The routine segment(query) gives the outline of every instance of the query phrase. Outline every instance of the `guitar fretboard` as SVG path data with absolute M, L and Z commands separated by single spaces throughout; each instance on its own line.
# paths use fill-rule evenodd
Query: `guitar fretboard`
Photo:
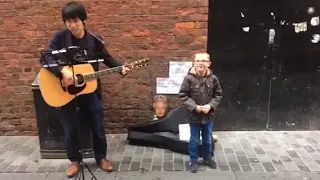
M 90 80 L 99 78 L 107 75 L 110 74 L 117 72 L 121 72 L 122 70 L 122 66 L 120 66 L 118 67 L 112 68 L 104 70 L 103 70 L 89 74 L 84 75 L 85 80 Z

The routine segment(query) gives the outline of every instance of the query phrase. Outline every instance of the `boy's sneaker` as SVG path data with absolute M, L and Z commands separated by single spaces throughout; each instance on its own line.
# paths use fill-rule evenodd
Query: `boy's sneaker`
M 197 172 L 199 167 L 198 166 L 197 162 L 190 162 L 189 164 L 189 168 L 190 172 L 195 173 Z
M 204 160 L 204 163 L 208 166 L 214 169 L 216 169 L 216 165 L 215 161 L 210 158 L 208 160 Z

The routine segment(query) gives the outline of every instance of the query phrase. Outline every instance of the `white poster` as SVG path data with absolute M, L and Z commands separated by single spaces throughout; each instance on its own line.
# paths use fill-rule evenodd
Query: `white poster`
M 178 94 L 180 90 L 181 86 L 182 83 L 184 78 L 157 78 L 156 93 L 159 94 Z
M 172 78 L 180 78 L 178 77 L 182 78 L 186 76 L 188 72 L 188 71 L 192 66 L 192 62 L 182 62 L 174 61 L 170 61 L 169 64 L 169 77 Z

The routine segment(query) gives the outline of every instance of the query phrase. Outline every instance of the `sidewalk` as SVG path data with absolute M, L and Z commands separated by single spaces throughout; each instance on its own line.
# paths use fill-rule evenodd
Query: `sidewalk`
M 320 173 L 286 172 L 281 173 L 261 172 L 207 172 L 205 171 L 194 174 L 184 171 L 178 172 L 176 171 L 168 173 L 169 172 L 151 172 L 153 171 L 144 173 L 138 172 L 120 172 L 110 173 L 98 172 L 94 173 L 95 177 L 99 180 L 105 179 L 108 180 L 175 180 L 179 179 L 188 180 L 243 180 L 319 180 L 320 176 Z M 63 173 L 18 173 L 20 174 L 12 173 L 7 174 L 5 173 L 0 173 L 0 179 L 7 180 L 7 179 L 22 180 L 68 180 Z M 85 172 L 85 180 L 91 180 L 92 176 Z M 75 178 L 68 178 L 71 179 Z
M 199 174 L 192 174 L 187 172 L 188 160 L 188 156 L 175 153 L 167 150 L 155 148 L 131 146 L 127 144 L 125 134 L 112 135 L 112 134 L 107 135 L 108 143 L 108 158 L 114 162 L 116 172 L 110 174 L 101 171 L 94 163 L 94 159 L 84 159 L 97 176 L 107 176 L 99 179 L 150 179 L 159 180 L 184 178 L 184 180 L 202 177 L 204 179 L 215 177 L 226 180 L 241 179 L 273 179 L 295 179 L 320 179 L 320 132 L 315 131 L 293 132 L 260 132 L 217 132 L 219 140 L 216 144 L 215 158 L 219 168 L 214 170 L 201 166 Z M 40 159 L 38 137 L 0 137 L 0 179 L 4 179 L 15 178 L 15 180 L 22 179 L 63 179 L 66 168 L 68 164 L 68 160 Z

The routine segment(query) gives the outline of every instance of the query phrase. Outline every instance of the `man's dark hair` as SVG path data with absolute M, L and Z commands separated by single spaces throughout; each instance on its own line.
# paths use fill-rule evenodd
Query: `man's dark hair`
M 62 18 L 65 23 L 66 21 L 67 20 L 79 18 L 83 23 L 87 18 L 87 14 L 84 6 L 81 4 L 77 2 L 68 2 L 62 9 Z

